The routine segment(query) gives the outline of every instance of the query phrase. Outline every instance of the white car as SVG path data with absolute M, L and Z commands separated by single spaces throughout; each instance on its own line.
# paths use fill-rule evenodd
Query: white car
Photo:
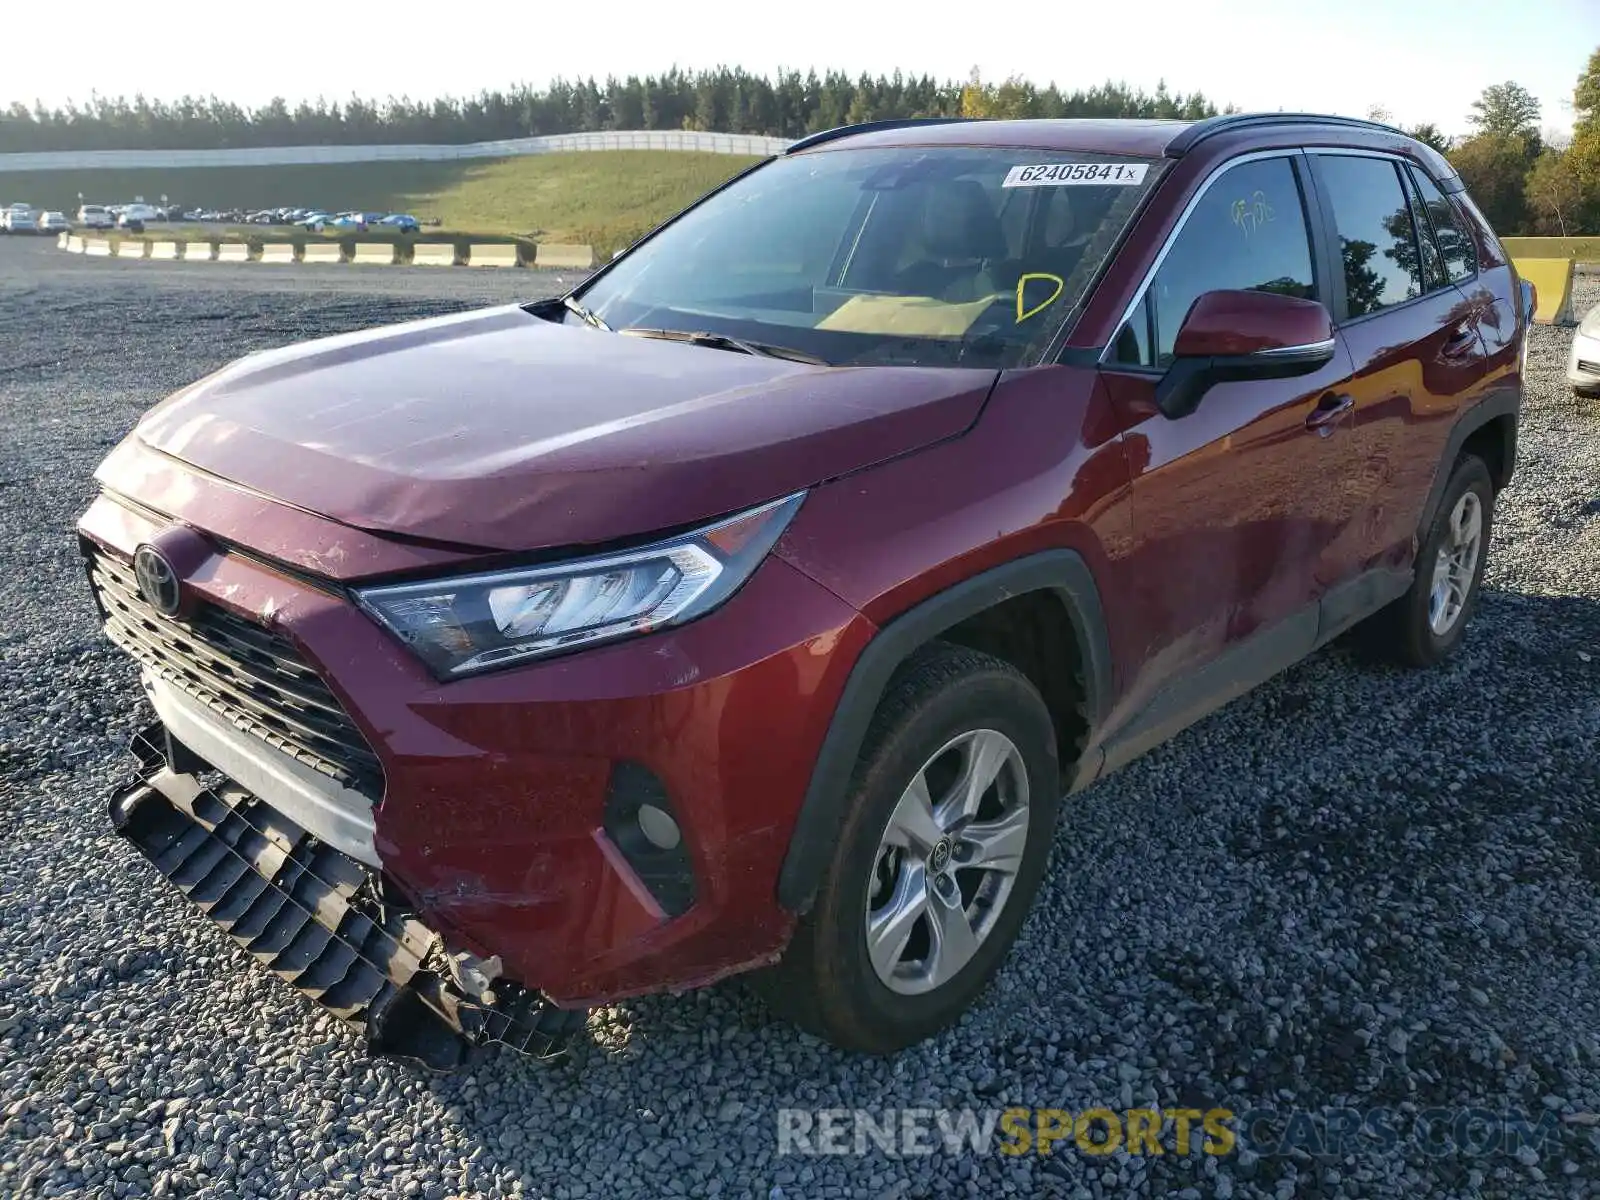
M 117 214 L 116 223 L 119 228 L 136 229 L 141 228 L 145 223 L 158 221 L 162 219 L 158 209 L 148 204 L 135 203 L 123 206 Z
M 64 232 L 70 229 L 70 223 L 62 212 L 50 210 L 42 213 L 37 217 L 36 228 L 39 232 L 44 234 Z
M 1573 390 L 1581 395 L 1600 396 L 1600 305 L 1596 305 L 1583 319 L 1574 335 L 1568 361 L 1567 378 Z
M 107 229 L 112 228 L 114 223 L 113 216 L 105 206 L 92 204 L 85 204 L 78 209 L 77 222 L 80 226 L 91 229 Z

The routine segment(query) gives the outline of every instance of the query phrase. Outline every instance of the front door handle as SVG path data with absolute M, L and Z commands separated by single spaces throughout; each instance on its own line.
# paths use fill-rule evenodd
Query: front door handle
M 1351 395 L 1327 393 L 1321 398 L 1316 407 L 1307 418 L 1305 423 L 1308 430 L 1313 430 L 1323 437 L 1329 436 L 1340 419 L 1354 409 L 1355 401 Z

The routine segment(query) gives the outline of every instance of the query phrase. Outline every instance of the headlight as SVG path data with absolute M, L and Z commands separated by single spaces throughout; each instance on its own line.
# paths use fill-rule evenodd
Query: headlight
M 1600 337 L 1600 306 L 1596 306 L 1582 320 L 1579 327 L 1580 333 L 1588 337 Z
M 799 508 L 801 492 L 683 535 L 634 550 L 562 563 L 414 583 L 356 589 L 362 607 L 411 648 L 441 680 L 456 678 L 523 660 L 686 622 L 719 606 L 752 574 Z

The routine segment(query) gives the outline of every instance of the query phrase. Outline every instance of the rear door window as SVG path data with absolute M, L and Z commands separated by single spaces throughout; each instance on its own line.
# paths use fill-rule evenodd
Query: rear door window
M 1420 195 L 1443 257 L 1446 272 L 1451 281 L 1458 283 L 1473 276 L 1477 271 L 1476 248 L 1455 208 L 1429 176 L 1424 172 L 1411 167 L 1410 173 Z
M 1409 186 L 1413 217 L 1421 258 L 1422 277 L 1425 291 L 1431 293 L 1449 286 L 1450 282 L 1443 258 L 1426 211 L 1413 181 Z M 1403 180 L 1409 178 L 1409 171 L 1401 170 Z
M 1374 313 L 1424 294 L 1418 243 L 1409 204 L 1394 162 L 1385 158 L 1321 153 L 1318 157 L 1319 177 L 1336 226 L 1345 285 L 1347 316 L 1354 319 Z

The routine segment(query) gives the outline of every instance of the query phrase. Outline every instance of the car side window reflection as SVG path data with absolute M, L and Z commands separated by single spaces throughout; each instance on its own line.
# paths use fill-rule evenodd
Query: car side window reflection
M 1454 207 L 1426 173 L 1413 167 L 1409 172 L 1420 195 L 1443 257 L 1447 274 L 1452 282 L 1459 283 L 1473 276 L 1477 271 L 1476 248 Z
M 1413 182 L 1410 191 L 1413 218 L 1421 254 L 1422 276 L 1426 292 L 1431 293 L 1449 286 L 1449 280 L 1440 249 L 1434 236 L 1426 210 Z M 1407 177 L 1408 173 L 1402 170 L 1402 178 Z
M 1205 191 L 1170 245 L 1143 302 L 1119 332 L 1113 346 L 1113 361 L 1127 365 L 1163 368 L 1171 361 L 1174 341 L 1185 316 L 1199 295 L 1212 290 L 1261 290 L 1304 298 L 1317 298 L 1305 210 L 1294 166 L 1287 156 L 1243 162 L 1224 171 Z
M 1384 158 L 1321 153 L 1318 157 L 1319 177 L 1332 210 L 1338 237 L 1345 281 L 1348 318 L 1362 317 L 1423 294 L 1423 276 L 1410 207 L 1394 162 Z

